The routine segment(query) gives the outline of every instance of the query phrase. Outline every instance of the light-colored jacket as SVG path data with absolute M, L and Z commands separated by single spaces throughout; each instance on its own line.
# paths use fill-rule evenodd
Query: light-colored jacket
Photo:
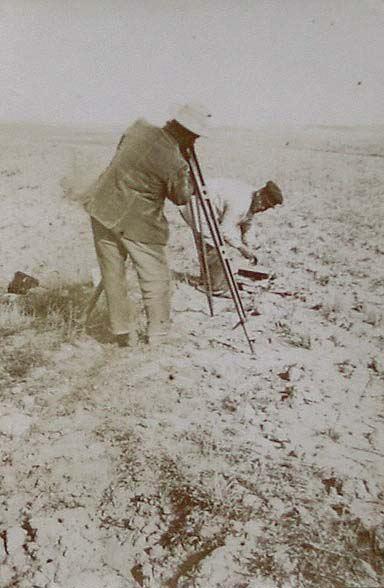
M 192 186 L 188 166 L 181 154 L 178 144 L 174 138 L 164 130 L 139 119 L 122 136 L 113 159 L 105 171 L 87 192 L 85 199 L 85 209 L 90 215 L 116 234 L 122 234 L 129 240 L 166 245 L 169 235 L 168 223 L 164 213 L 164 202 L 167 197 L 177 205 L 187 204 L 192 194 Z
M 253 194 L 256 192 L 255 188 L 246 183 L 239 180 L 228 178 L 206 178 L 207 191 L 214 209 L 218 221 L 220 226 L 220 232 L 225 242 L 230 246 L 238 249 L 245 244 L 245 234 L 248 231 L 252 221 L 252 215 L 248 214 Z M 185 220 L 191 225 L 190 215 L 188 206 L 183 206 L 180 210 Z M 209 231 L 203 222 L 203 232 L 209 243 Z

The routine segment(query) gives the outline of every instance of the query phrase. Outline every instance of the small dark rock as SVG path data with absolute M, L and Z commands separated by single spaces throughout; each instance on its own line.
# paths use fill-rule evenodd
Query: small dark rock
M 138 564 L 131 568 L 131 573 L 133 577 L 140 586 L 144 586 L 144 584 L 145 578 L 143 573 L 141 564 Z
M 39 282 L 37 279 L 22 272 L 18 271 L 15 274 L 12 280 L 9 284 L 7 289 L 8 293 L 19 294 L 25 294 L 31 289 L 39 286 Z
M 287 371 L 283 372 L 281 372 L 277 374 L 279 378 L 286 381 L 290 381 L 290 374 L 288 369 Z

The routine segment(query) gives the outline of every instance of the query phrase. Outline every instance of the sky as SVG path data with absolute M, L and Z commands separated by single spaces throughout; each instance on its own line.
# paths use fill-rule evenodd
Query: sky
M 253 127 L 272 124 L 304 125 L 311 124 L 340 125 L 384 124 L 384 0 L 0 0 L 0 121 L 30 122 L 82 126 L 127 124 L 141 115 L 157 124 L 168 119 L 178 105 L 188 102 L 202 102 L 212 112 L 214 124 Z

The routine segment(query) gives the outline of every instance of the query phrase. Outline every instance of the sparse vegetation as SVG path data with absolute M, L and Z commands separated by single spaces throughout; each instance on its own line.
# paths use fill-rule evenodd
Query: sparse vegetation
M 45 289 L 31 290 L 29 294 L 24 297 L 23 309 L 25 313 L 34 317 L 43 327 L 46 321 L 50 324 L 55 324 L 55 318 L 59 319 L 68 326 L 68 330 L 70 331 L 81 323 L 81 318 L 84 312 L 84 308 L 86 304 L 90 289 L 81 284 L 78 284 L 54 289 Z M 49 319 L 53 314 L 53 320 Z
M 276 325 L 276 329 L 278 333 L 282 335 L 287 341 L 291 345 L 295 347 L 300 347 L 306 349 L 311 349 L 311 337 L 308 335 L 302 333 L 296 332 L 294 330 L 287 322 L 283 321 L 279 321 Z
M 64 288 L 51 290 L 39 288 L 31 290 L 28 294 L 3 298 L 0 304 L 0 353 L 2 357 L 1 372 L 2 376 L 1 387 L 7 387 L 12 382 L 16 382 L 25 378 L 31 368 L 43 365 L 48 358 L 48 354 L 65 342 L 74 342 L 84 331 L 84 310 L 90 289 L 83 285 L 74 285 Z M 13 338 L 18 339 L 22 336 L 22 344 L 13 344 Z M 48 342 L 47 334 L 51 335 Z
M 10 383 L 19 381 L 24 379 L 31 368 L 41 366 L 44 362 L 44 357 L 43 352 L 39 349 L 35 349 L 31 341 L 21 347 L 8 349 L 3 346 L 1 347 L 2 360 L 0 368 L 0 392 L 3 387 L 7 387 Z

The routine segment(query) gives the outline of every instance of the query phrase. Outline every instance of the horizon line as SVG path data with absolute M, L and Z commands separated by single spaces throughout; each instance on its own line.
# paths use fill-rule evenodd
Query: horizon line
M 58 122 L 24 119 L 18 120 L 0 120 L 0 127 L 20 128 L 25 127 L 68 130 L 76 130 L 84 132 L 103 132 L 107 133 L 116 132 L 120 129 L 125 129 L 134 120 L 124 123 L 120 123 L 116 121 L 112 122 L 80 123 Z M 352 129 L 369 129 L 374 128 L 379 129 L 384 128 L 384 123 L 367 123 L 345 124 L 311 123 L 291 124 L 283 122 L 272 122 L 268 123 L 244 125 L 232 125 L 228 124 L 215 126 L 211 127 L 210 131 L 215 132 L 230 129 L 242 130 L 271 129 L 331 129 L 335 130 Z

